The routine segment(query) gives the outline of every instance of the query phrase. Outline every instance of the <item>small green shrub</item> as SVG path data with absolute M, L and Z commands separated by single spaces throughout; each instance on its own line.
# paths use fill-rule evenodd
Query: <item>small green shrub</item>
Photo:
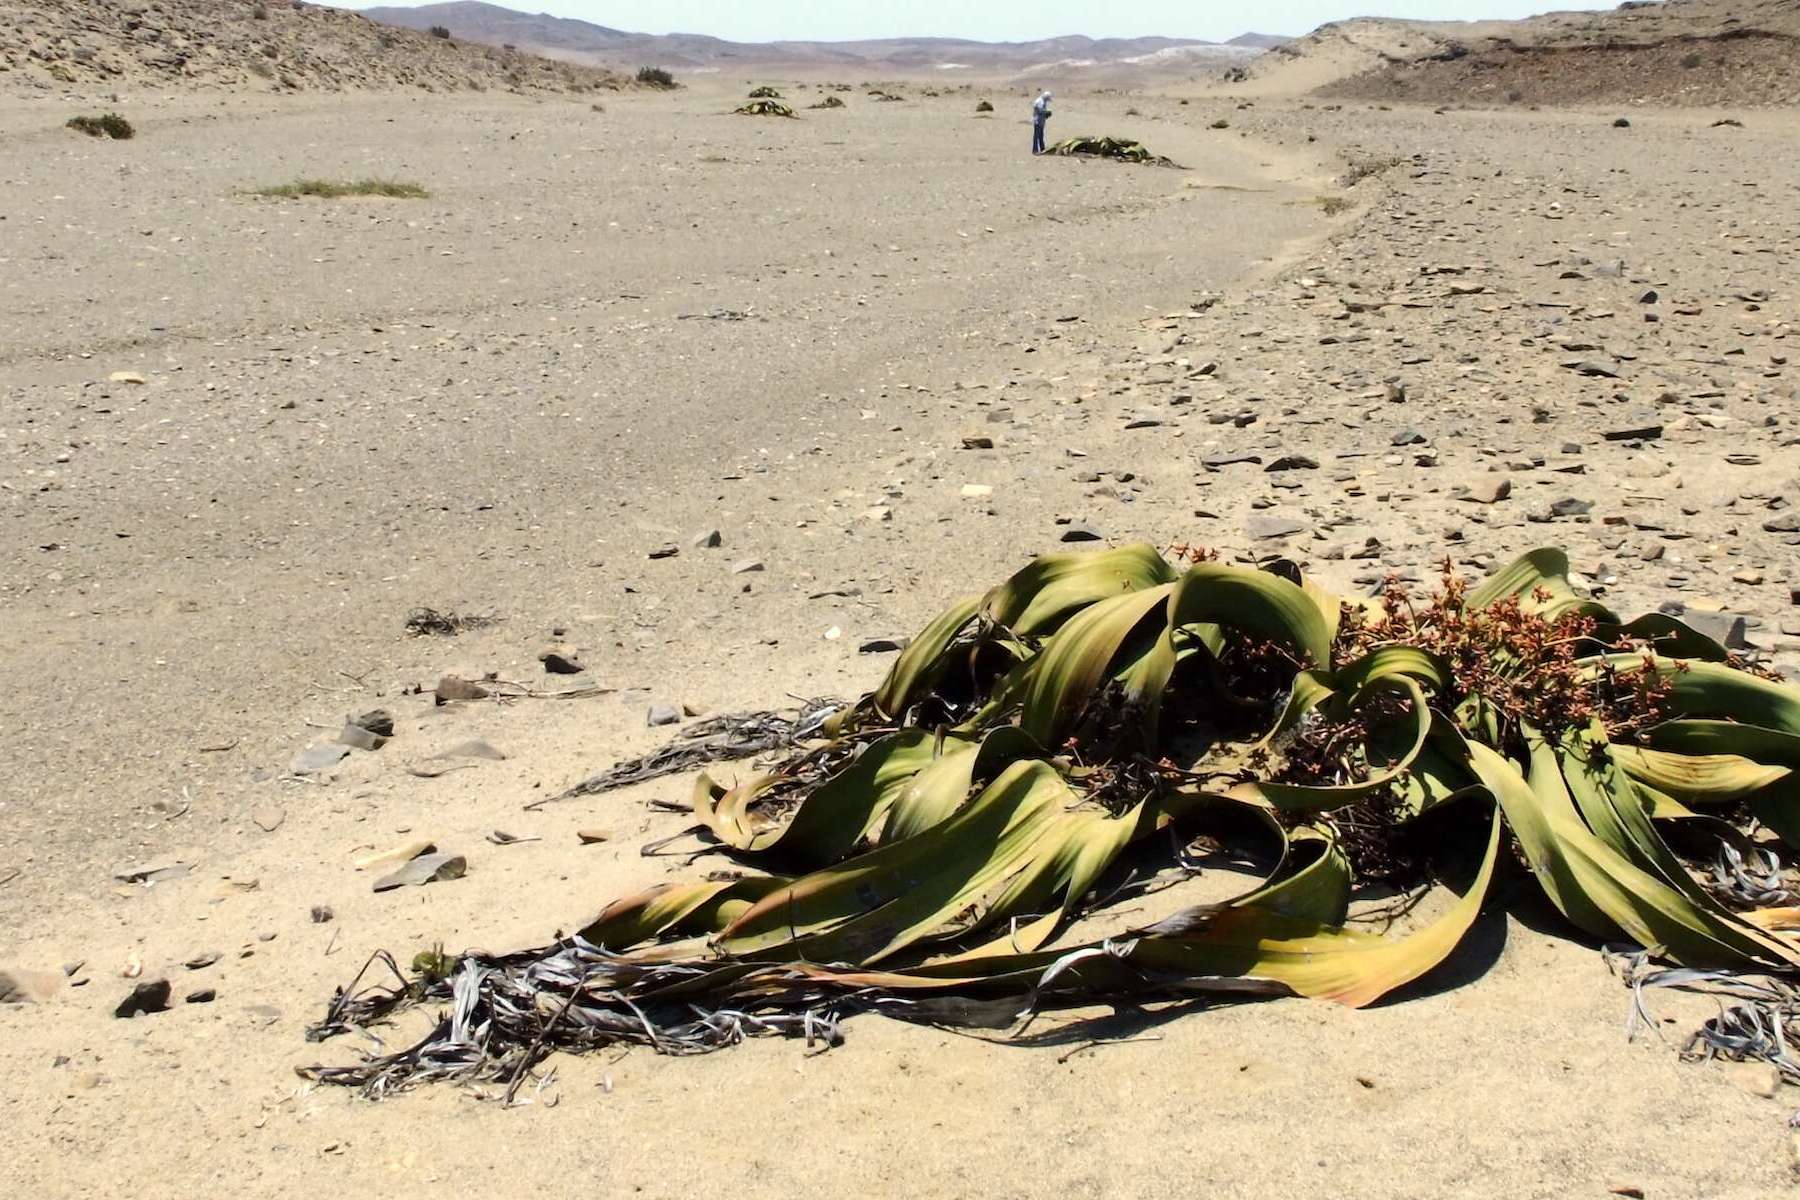
M 451 32 L 447 27 L 440 25 L 436 25 L 429 28 L 430 37 L 446 40 L 451 37 Z
M 782 99 L 781 93 L 772 86 L 759 86 L 748 93 L 748 99 Z
M 124 118 L 115 112 L 109 112 L 100 116 L 79 116 L 72 118 L 66 123 L 66 127 L 73 129 L 92 137 L 105 137 L 117 140 L 131 139 L 135 133 L 133 126 Z
M 677 86 L 673 75 L 664 68 L 646 66 L 639 69 L 636 76 L 637 82 L 642 85 L 663 89 L 670 89 Z

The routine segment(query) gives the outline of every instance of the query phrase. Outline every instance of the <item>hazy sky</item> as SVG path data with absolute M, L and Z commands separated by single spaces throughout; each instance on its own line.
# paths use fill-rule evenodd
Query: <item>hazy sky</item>
M 1265 0 L 1248 4 L 1224 4 L 1199 0 L 914 0 L 902 4 L 863 0 L 500 0 L 507 8 L 571 17 L 640 33 L 699 32 L 738 41 L 803 40 L 847 40 L 892 36 L 950 36 L 989 40 L 1025 40 L 1078 32 L 1098 36 L 1164 35 L 1220 41 L 1247 31 L 1292 35 L 1304 33 L 1325 22 L 1357 15 L 1445 19 L 1515 18 L 1553 9 L 1613 7 L 1609 4 L 1531 0 Z M 391 4 L 416 6 L 428 0 L 385 0 Z M 344 4 L 340 7 L 369 7 L 367 2 Z

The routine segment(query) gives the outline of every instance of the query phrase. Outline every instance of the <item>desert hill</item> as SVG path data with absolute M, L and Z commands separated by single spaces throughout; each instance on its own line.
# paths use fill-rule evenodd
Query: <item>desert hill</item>
M 1515 22 L 1424 22 L 1365 18 L 1330 24 L 1274 49 L 1246 70 L 1252 89 L 1270 94 L 1318 93 L 1341 98 L 1401 100 L 1425 103 L 1540 103 L 1639 102 L 1666 104 L 1768 104 L 1800 101 L 1800 77 L 1792 69 L 1800 53 L 1800 4 L 1794 0 L 1668 0 L 1664 3 L 1627 3 L 1611 11 L 1554 13 Z
M 1168 37 L 1100 38 L 1073 36 L 1012 43 L 990 43 L 950 38 L 914 37 L 842 42 L 792 41 L 741 43 L 695 34 L 648 35 L 546 14 L 531 14 L 472 0 L 412 7 L 374 7 L 363 11 L 374 20 L 411 29 L 445 26 L 458 39 L 530 50 L 553 57 L 626 68 L 653 64 L 688 73 L 738 70 L 806 74 L 818 71 L 858 72 L 867 75 L 977 75 L 985 79 L 1031 77 L 1052 71 L 1068 83 L 1118 83 L 1121 77 L 1152 78 L 1165 73 L 1211 73 L 1250 61 L 1275 39 L 1250 33 L 1228 45 Z
M 190 88 L 311 91 L 416 87 L 431 90 L 579 91 L 618 85 L 619 79 L 600 69 L 384 26 L 346 10 L 279 0 L 12 0 L 0 9 L 0 90 L 31 93 L 50 89 Z

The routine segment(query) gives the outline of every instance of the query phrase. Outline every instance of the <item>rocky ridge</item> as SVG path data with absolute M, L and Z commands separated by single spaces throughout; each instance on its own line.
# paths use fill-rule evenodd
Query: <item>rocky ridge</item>
M 0 92 L 152 90 L 309 91 L 384 90 L 577 92 L 620 86 L 620 78 L 604 70 L 378 25 L 357 13 L 287 0 L 28 0 L 0 12 Z

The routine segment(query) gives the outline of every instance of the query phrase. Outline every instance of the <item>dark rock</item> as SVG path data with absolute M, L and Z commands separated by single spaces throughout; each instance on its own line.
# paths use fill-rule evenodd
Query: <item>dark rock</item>
M 863 642 L 858 646 L 859 653 L 871 654 L 876 653 L 889 653 L 903 650 L 908 643 L 908 638 L 874 638 Z
M 652 727 L 664 726 L 676 724 L 681 720 L 680 710 L 675 706 L 667 704 L 655 704 L 650 707 L 647 713 L 647 724 Z
M 128 1018 L 167 1011 L 170 1006 L 171 984 L 167 979 L 154 979 L 138 983 L 127 997 L 114 1008 L 114 1016 L 118 1018 Z
M 540 653 L 538 659 L 546 672 L 550 674 L 569 675 L 581 673 L 586 669 L 573 651 L 559 647 L 552 647 Z
M 654 560 L 670 558 L 679 555 L 679 547 L 672 543 L 667 543 L 648 552 L 648 558 Z
M 1248 453 L 1219 452 L 1203 457 L 1202 463 L 1206 468 L 1214 470 L 1230 465 L 1242 463 L 1261 464 L 1263 460 L 1259 455 Z
M 1104 537 L 1100 532 L 1085 524 L 1072 524 L 1063 530 L 1059 537 L 1059 541 L 1066 543 L 1101 541 Z
M 395 725 L 393 716 L 386 709 L 375 709 L 348 719 L 347 724 L 354 725 L 384 739 L 394 737 Z
M 1409 429 L 1395 433 L 1390 440 L 1393 447 L 1402 447 L 1424 444 L 1428 439 L 1419 431 Z
M 1269 473 L 1292 470 L 1317 469 L 1319 465 L 1316 459 L 1303 455 L 1288 455 L 1277 459 L 1265 468 L 1265 472 Z
M 185 995 L 185 1003 L 192 1004 L 202 1004 L 214 1002 L 217 995 L 216 989 L 209 987 L 194 990 Z
M 1599 377 L 1616 379 L 1620 377 L 1616 369 L 1603 363 L 1591 360 L 1578 360 L 1562 364 L 1567 368 L 1581 375 L 1589 377 Z
M 1590 513 L 1594 502 L 1571 497 L 1566 497 L 1552 503 L 1549 510 L 1551 517 L 1558 518 L 1586 515 Z

